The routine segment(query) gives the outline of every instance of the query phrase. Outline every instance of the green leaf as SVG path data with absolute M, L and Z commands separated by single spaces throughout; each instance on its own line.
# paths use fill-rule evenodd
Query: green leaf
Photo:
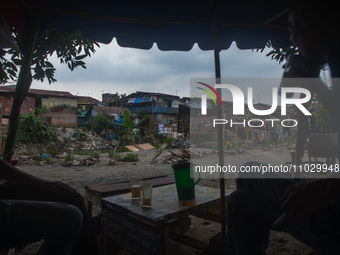
M 123 122 L 127 128 L 132 129 L 133 125 L 133 123 L 129 115 L 129 112 L 126 108 L 123 113 L 124 115 Z
M 76 57 L 75 56 L 75 60 L 80 60 L 85 58 L 86 57 L 88 56 L 84 54 L 85 55 L 80 55 Z

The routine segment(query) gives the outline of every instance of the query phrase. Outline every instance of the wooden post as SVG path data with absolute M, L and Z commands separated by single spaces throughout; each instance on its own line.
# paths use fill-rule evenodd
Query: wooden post
M 248 148 L 249 134 L 249 128 L 251 127 L 247 126 L 247 132 L 246 130 L 247 134 L 246 148 L 246 152 L 248 152 Z M 248 121 L 249 119 L 250 113 L 249 108 L 250 107 L 246 107 L 248 108 L 248 111 L 247 116 L 248 114 L 247 119 Z
M 1 142 L 0 151 L 0 155 L 2 155 L 3 149 L 2 133 L 2 117 L 3 109 L 1 103 L 0 104 L 0 136 Z
M 247 129 L 246 133 L 247 131 L 247 135 L 246 148 L 246 152 L 248 152 L 248 148 L 249 134 L 249 129 Z M 248 126 L 248 128 L 249 128 L 249 127 Z
M 283 149 L 284 143 L 284 129 L 281 125 L 281 135 L 282 145 L 281 149 Z
M 236 154 L 238 151 L 238 129 L 236 124 L 235 126 L 236 140 Z
M 254 148 L 255 140 L 255 133 L 253 129 L 252 131 L 252 150 Z
M 268 130 L 267 133 L 268 131 L 267 140 L 267 145 L 269 148 L 270 142 L 270 137 L 271 139 L 270 132 L 271 128 L 269 124 L 268 126 Z M 271 117 L 270 115 L 269 118 Z

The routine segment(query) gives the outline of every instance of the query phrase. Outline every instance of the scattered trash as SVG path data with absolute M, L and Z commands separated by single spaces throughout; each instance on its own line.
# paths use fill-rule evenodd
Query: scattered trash
M 165 161 L 171 164 L 173 162 L 169 161 L 172 159 L 179 158 L 185 159 L 196 158 L 200 158 L 200 155 L 198 153 L 192 154 L 190 151 L 183 148 L 180 149 L 180 154 L 177 154 L 169 150 L 168 150 L 171 154 Z

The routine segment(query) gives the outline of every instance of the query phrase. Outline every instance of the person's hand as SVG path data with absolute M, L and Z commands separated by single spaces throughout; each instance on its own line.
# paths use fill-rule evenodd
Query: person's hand
M 292 219 L 296 221 L 301 222 L 305 220 L 310 214 L 319 209 L 325 206 L 333 199 L 334 195 L 330 191 L 329 186 L 327 182 L 329 180 L 322 179 L 318 179 L 305 183 L 294 185 L 288 188 L 284 194 L 280 199 L 281 205 L 282 210 Z

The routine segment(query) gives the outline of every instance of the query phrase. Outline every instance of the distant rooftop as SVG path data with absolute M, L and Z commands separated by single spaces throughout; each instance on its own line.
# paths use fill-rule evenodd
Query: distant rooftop
M 78 102 L 78 103 L 89 104 L 96 104 L 100 102 L 100 101 L 94 98 L 87 96 L 74 96 L 77 98 Z
M 76 97 L 70 93 L 71 92 L 61 91 L 45 90 L 33 89 L 29 89 L 27 94 L 36 95 L 49 96 L 68 97 Z M 0 92 L 15 92 L 15 86 L 0 86 Z

